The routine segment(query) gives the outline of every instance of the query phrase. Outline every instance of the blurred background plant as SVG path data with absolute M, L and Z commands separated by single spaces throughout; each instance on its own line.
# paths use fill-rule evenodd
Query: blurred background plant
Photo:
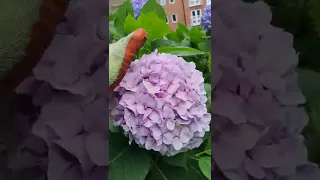
M 320 0 L 292 0 L 288 1 L 284 0 L 262 0 L 270 6 L 273 14 L 272 21 L 272 25 L 279 27 L 293 34 L 294 36 L 294 47 L 299 55 L 299 66 L 300 70 L 299 72 L 300 84 L 303 94 L 306 96 L 307 102 L 305 106 L 308 112 L 310 119 L 308 126 L 305 128 L 303 133 L 306 139 L 305 142 L 309 152 L 309 160 L 320 165 L 320 82 L 320 8 Z M 247 2 L 255 2 L 258 0 L 244 0 Z

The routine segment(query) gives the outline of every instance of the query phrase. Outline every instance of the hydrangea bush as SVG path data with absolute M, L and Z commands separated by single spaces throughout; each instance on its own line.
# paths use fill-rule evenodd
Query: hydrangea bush
M 167 179 L 179 176 L 183 179 L 210 179 L 211 162 L 210 131 L 211 116 L 210 111 L 211 88 L 210 69 L 210 58 L 211 54 L 210 43 L 210 36 L 206 36 L 206 32 L 201 27 L 189 28 L 180 23 L 177 30 L 170 30 L 166 22 L 166 15 L 162 7 L 154 0 L 144 1 L 126 1 L 109 19 L 110 40 L 115 41 L 139 28 L 145 29 L 149 35 L 147 41 L 137 54 L 136 59 L 131 65 L 122 81 L 112 94 L 110 121 L 110 165 L 110 179 L 131 179 L 130 172 L 119 173 L 121 165 L 131 167 L 131 164 L 123 164 L 122 161 L 139 161 L 142 157 L 146 162 L 136 163 L 135 167 L 140 171 L 141 179 L 157 179 L 159 175 Z M 124 147 L 129 146 L 128 155 L 123 155 L 118 159 L 119 154 L 122 150 L 112 151 L 120 143 L 120 137 Z M 131 153 L 138 150 L 141 154 L 135 156 Z

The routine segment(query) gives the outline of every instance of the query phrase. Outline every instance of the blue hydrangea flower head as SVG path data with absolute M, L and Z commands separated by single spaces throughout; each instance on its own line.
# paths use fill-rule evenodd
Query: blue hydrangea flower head
M 144 6 L 147 1 L 148 0 L 132 0 L 132 5 L 134 12 L 134 17 L 137 19 L 143 6 Z
M 205 30 L 209 31 L 211 28 L 211 5 L 207 5 L 204 9 L 204 11 L 201 18 L 201 27 Z

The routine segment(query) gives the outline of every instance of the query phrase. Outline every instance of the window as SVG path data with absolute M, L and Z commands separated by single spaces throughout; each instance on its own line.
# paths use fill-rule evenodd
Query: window
M 207 0 L 207 5 L 210 5 L 211 4 L 211 0 Z
M 189 0 L 189 7 L 191 7 L 201 5 L 201 0 Z
M 172 14 L 172 22 L 175 23 L 177 22 L 177 18 L 176 14 Z
M 175 0 L 169 0 L 169 4 L 174 4 L 175 2 Z
M 191 25 L 193 26 L 197 26 L 201 24 L 201 9 L 196 9 L 198 10 L 191 10 Z
M 160 5 L 164 6 L 165 4 L 166 6 L 166 0 L 160 0 Z
M 168 17 L 166 17 L 166 23 L 169 24 Z

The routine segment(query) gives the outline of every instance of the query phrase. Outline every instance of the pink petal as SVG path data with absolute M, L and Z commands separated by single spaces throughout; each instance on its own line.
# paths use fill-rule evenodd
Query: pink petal
M 175 118 L 175 114 L 173 110 L 172 111 L 172 107 L 171 109 L 168 105 L 165 105 L 163 108 L 163 117 L 166 118 L 171 119 Z
M 177 151 L 181 149 L 182 147 L 182 143 L 178 137 L 175 137 L 173 140 L 172 144 L 175 150 L 177 150 Z
M 182 143 L 186 143 L 189 142 L 192 137 L 193 134 L 191 133 L 188 127 L 184 127 L 181 131 L 180 135 L 180 139 Z
M 149 118 L 144 124 L 145 127 L 149 128 L 153 126 L 153 124 L 150 120 Z
M 172 143 L 173 139 L 173 134 L 169 132 L 167 134 L 166 132 L 163 136 L 163 143 L 168 145 Z
M 145 148 L 148 150 L 152 149 L 152 148 L 154 144 L 154 139 L 153 139 L 150 137 L 148 137 L 145 144 Z
M 144 136 L 148 136 L 149 135 L 149 131 L 148 128 L 141 126 L 139 129 L 141 135 Z
M 159 114 L 155 111 L 152 111 L 149 116 L 149 117 L 153 123 L 159 123 L 157 124 L 161 123 L 161 119 Z
M 178 84 L 170 84 L 167 89 L 167 92 L 171 94 L 174 94 L 176 92 L 180 85 Z
M 159 83 L 160 81 L 160 75 L 156 73 L 152 73 L 151 75 L 150 73 L 149 80 L 150 82 L 155 83 Z
M 137 112 L 140 114 L 144 114 L 145 113 L 145 109 L 143 105 L 141 104 L 137 104 L 136 107 Z
M 170 120 L 168 120 L 166 124 L 166 126 L 169 130 L 173 130 L 175 127 L 175 123 Z
M 157 140 L 158 139 L 161 137 L 161 132 L 160 128 L 153 126 L 155 127 L 152 127 L 150 128 L 153 138 Z
M 160 91 L 160 87 L 156 86 L 155 86 L 151 83 L 144 80 L 142 81 L 144 82 L 142 82 L 148 93 L 153 94 L 154 94 Z
M 179 90 L 178 90 L 175 95 L 176 97 L 181 99 L 185 101 L 189 100 L 188 99 L 187 93 L 185 91 Z

